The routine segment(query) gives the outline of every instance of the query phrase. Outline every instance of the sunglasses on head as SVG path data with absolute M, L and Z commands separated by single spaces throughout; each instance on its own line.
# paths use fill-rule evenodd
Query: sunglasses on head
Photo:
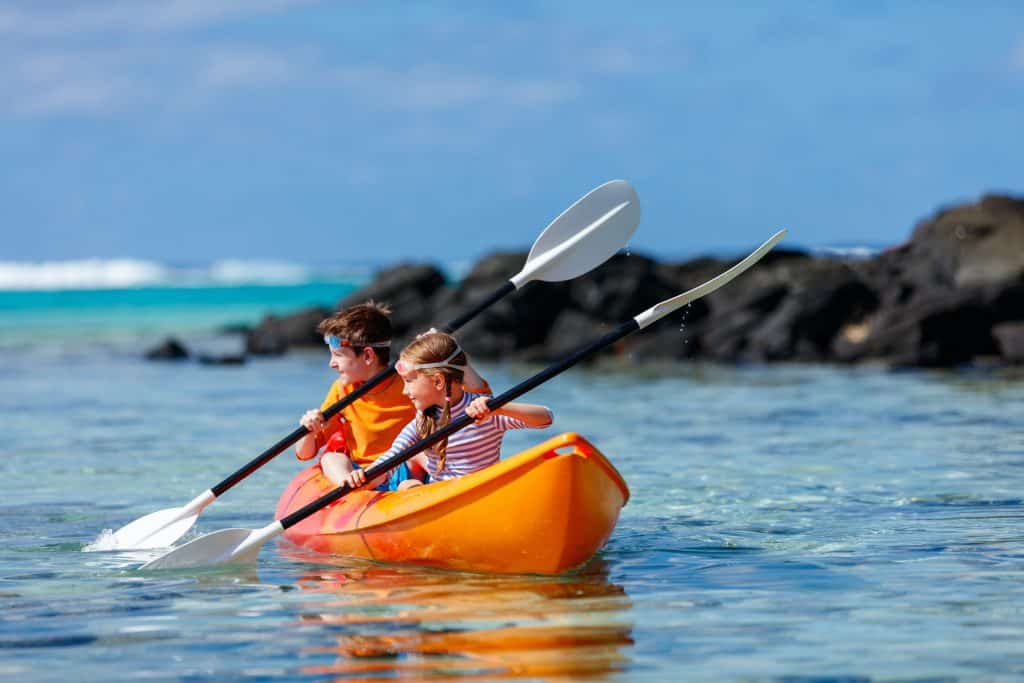
M 335 335 L 324 335 L 324 340 L 331 350 L 334 351 L 344 348 L 359 348 L 363 347 L 380 348 L 391 347 L 391 340 L 381 342 L 363 343 L 354 343 L 347 339 L 341 338 Z

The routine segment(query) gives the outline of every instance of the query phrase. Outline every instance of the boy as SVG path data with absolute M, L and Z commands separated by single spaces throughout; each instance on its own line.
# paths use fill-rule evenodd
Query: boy
M 403 392 L 403 381 L 394 373 L 329 421 L 323 421 L 322 412 L 389 366 L 392 335 L 389 308 L 370 301 L 339 312 L 321 322 L 317 329 L 323 335 L 330 349 L 330 367 L 338 372 L 338 378 L 331 386 L 320 408 L 307 411 L 299 422 L 311 432 L 296 443 L 295 452 L 299 460 L 308 460 L 323 448 L 320 464 L 325 476 L 340 485 L 355 468 L 367 466 L 388 450 L 404 426 L 416 416 L 416 410 Z M 387 489 L 395 490 L 400 482 L 409 479 L 426 480 L 423 458 L 414 458 L 393 471 L 388 480 Z M 467 383 L 489 393 L 486 382 L 471 368 L 467 368 Z

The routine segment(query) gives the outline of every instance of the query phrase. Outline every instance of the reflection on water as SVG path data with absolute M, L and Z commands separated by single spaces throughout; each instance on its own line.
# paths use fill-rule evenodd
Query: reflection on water
M 326 568 L 303 575 L 296 583 L 302 591 L 318 594 L 316 600 L 299 606 L 301 623 L 328 627 L 317 632 L 330 634 L 331 641 L 309 646 L 303 655 L 336 655 L 334 663 L 305 667 L 303 674 L 343 676 L 345 680 L 379 680 L 379 676 L 435 680 L 484 678 L 488 680 L 529 677 L 584 677 L 593 680 L 626 667 L 633 642 L 632 625 L 625 617 L 632 605 L 622 587 L 609 581 L 606 567 L 597 559 L 580 573 L 561 577 L 481 575 L 347 563 L 343 568 Z M 298 550 L 291 559 L 303 559 Z
M 532 400 L 555 407 L 560 428 L 578 430 L 594 441 L 626 477 L 634 493 L 601 557 L 606 561 L 570 577 L 491 576 L 389 567 L 296 554 L 284 543 L 266 544 L 257 565 L 198 571 L 136 572 L 151 553 L 80 553 L 99 531 L 189 499 L 279 438 L 326 383 L 321 356 L 264 359 L 240 373 L 95 356 L 26 363 L 24 357 L 0 354 L 0 375 L 17 379 L 0 397 L 7 451 L 0 464 L 8 495 L 0 506 L 0 679 L 41 681 L 263 681 L 512 679 L 662 681 L 687 680 L 1022 680 L 1020 645 L 1024 636 L 1024 442 L 1018 417 L 1024 396 L 1021 378 L 973 373 L 891 373 L 869 368 L 786 367 L 680 368 L 656 377 L 580 369 L 538 388 Z M 285 454 L 205 511 L 190 537 L 227 527 L 260 528 L 270 520 L 274 503 L 299 466 Z M 511 386 L 523 373 L 494 365 L 484 369 L 493 386 Z M 533 445 L 545 436 L 523 431 L 507 435 L 506 455 Z M 38 420 L 56 410 L 62 420 Z

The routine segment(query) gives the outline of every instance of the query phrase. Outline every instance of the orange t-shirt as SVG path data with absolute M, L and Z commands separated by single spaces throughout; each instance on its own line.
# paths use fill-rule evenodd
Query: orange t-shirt
M 416 410 L 403 392 L 404 384 L 400 377 L 392 374 L 382 385 L 343 409 L 339 415 L 329 420 L 316 440 L 317 449 L 322 448 L 341 428 L 349 456 L 360 465 L 368 465 L 388 450 L 404 426 L 416 417 Z M 320 408 L 324 411 L 360 386 L 358 382 L 340 388 L 336 380 L 331 386 Z M 476 393 L 491 394 L 490 386 L 485 380 L 482 388 L 470 390 Z
M 395 375 L 385 380 L 381 385 L 342 410 L 340 414 L 329 421 L 316 440 L 318 449 L 324 445 L 332 435 L 342 428 L 353 461 L 366 466 L 389 449 L 392 443 L 404 426 L 415 418 L 416 412 L 408 398 L 403 395 L 403 381 Z M 328 392 L 320 408 L 322 412 L 357 388 L 360 384 L 352 384 L 340 387 L 336 380 Z

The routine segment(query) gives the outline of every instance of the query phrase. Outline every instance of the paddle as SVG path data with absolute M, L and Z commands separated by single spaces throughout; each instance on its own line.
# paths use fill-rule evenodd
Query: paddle
M 597 187 L 577 201 L 548 225 L 535 242 L 521 271 L 470 310 L 442 327 L 446 332 L 454 332 L 505 296 L 534 280 L 556 282 L 576 278 L 602 264 L 626 245 L 638 226 L 640 218 L 639 200 L 632 186 L 624 180 L 614 180 Z M 144 549 L 170 546 L 192 527 L 203 509 L 228 490 L 264 465 L 308 433 L 305 427 L 301 426 L 215 486 L 204 492 L 182 507 L 164 509 L 139 518 L 114 532 L 111 549 Z M 396 364 L 392 364 L 321 413 L 328 420 L 393 374 Z
M 143 565 L 142 569 L 184 568 L 234 562 L 254 561 L 264 543 L 350 492 L 350 487 L 345 484 L 288 515 L 258 530 L 236 528 L 218 531 L 197 538 Z M 730 281 L 761 259 L 787 232 L 783 229 L 733 267 L 704 284 L 653 306 L 602 337 L 487 402 L 489 409 L 495 410 L 561 373 L 586 358 L 626 336 L 653 323 L 685 305 L 712 292 Z M 368 482 L 472 423 L 474 419 L 464 414 L 448 425 L 403 451 L 369 467 L 365 472 Z

